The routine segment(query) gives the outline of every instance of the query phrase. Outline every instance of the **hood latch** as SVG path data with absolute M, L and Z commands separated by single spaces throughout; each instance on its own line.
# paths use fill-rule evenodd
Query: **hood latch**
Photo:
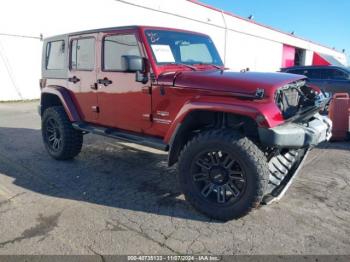
M 265 94 L 265 90 L 260 88 L 257 88 L 255 93 L 255 97 L 258 99 L 263 99 Z

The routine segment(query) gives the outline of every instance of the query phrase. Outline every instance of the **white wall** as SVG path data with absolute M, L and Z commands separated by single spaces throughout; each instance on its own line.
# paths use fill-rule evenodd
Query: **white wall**
M 42 42 L 36 39 L 2 36 L 3 33 L 36 36 L 42 34 L 46 37 L 58 34 L 96 28 L 130 25 L 149 25 L 179 28 L 207 33 L 213 38 L 221 56 L 226 60 L 226 66 L 238 70 L 248 67 L 252 70 L 261 71 L 276 71 L 281 67 L 283 43 L 309 50 L 305 59 L 311 63 L 313 51 L 332 55 L 346 64 L 345 55 L 335 51 L 261 26 L 199 5 L 185 0 L 30 0 L 4 0 L 1 7 L 2 13 L 0 17 L 0 101 L 39 98 L 39 92 L 38 81 L 40 77 L 41 50 Z
M 244 19 L 228 15 L 225 15 L 225 19 L 227 24 L 228 29 L 237 32 L 241 33 L 243 35 L 252 35 L 256 39 L 264 39 L 273 42 L 282 43 L 303 49 L 330 55 L 334 57 L 344 64 L 347 65 L 346 55 L 337 51 L 315 43 L 296 37 L 292 35 L 277 31 L 260 25 L 253 22 L 248 21 Z
M 304 60 L 305 65 L 312 65 L 313 61 L 314 52 L 310 50 L 307 50 L 305 54 L 305 62 Z
M 41 43 L 38 39 L 23 38 L 0 36 L 0 101 L 30 99 L 34 99 L 38 98 L 40 94 L 39 87 L 40 69 Z
M 226 65 L 230 68 L 234 70 L 238 71 L 242 69 L 248 68 L 253 71 L 261 71 L 270 72 L 277 71 L 281 68 L 282 58 L 282 52 L 283 46 L 281 43 L 273 42 L 263 39 L 258 38 L 248 35 L 241 34 L 233 31 L 228 31 L 227 45 L 226 60 Z

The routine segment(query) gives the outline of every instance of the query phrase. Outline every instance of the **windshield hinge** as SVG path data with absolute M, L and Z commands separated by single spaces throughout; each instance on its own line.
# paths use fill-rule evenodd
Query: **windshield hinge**
M 156 77 L 154 73 L 150 73 L 150 78 L 152 82 L 155 82 L 156 81 Z

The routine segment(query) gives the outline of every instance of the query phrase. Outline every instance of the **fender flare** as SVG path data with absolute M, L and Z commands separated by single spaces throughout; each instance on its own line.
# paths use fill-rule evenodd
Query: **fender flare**
M 193 112 L 198 111 L 205 111 L 220 112 L 229 113 L 242 116 L 249 118 L 258 123 L 262 126 L 268 126 L 268 127 L 282 123 L 284 120 L 279 118 L 280 112 L 273 110 L 270 106 L 263 109 L 245 104 L 230 104 L 220 103 L 201 101 L 190 101 L 184 105 L 175 118 L 166 135 L 163 141 L 169 145 L 168 165 L 171 166 L 177 162 L 178 155 L 181 150 L 183 139 L 184 141 L 183 137 L 186 132 L 187 127 L 186 122 L 187 117 Z M 267 111 L 270 114 L 266 114 Z M 266 120 L 265 115 L 267 118 Z
M 57 96 L 61 102 L 67 114 L 70 121 L 73 122 L 77 122 L 81 121 L 81 118 L 77 109 L 67 89 L 61 86 L 55 86 L 49 86 L 42 89 L 41 95 L 41 108 L 43 103 L 43 95 L 45 94 L 49 94 Z M 42 116 L 42 107 L 40 113 Z
M 181 149 L 185 144 L 187 140 L 184 136 L 186 133 L 187 127 L 185 119 L 193 112 L 198 111 L 204 111 L 221 112 L 232 113 L 253 118 L 254 122 L 259 113 L 257 110 L 253 108 L 241 105 L 233 105 L 221 104 L 202 102 L 187 102 L 177 115 L 166 135 L 164 141 L 169 145 L 168 162 L 168 166 L 171 166 L 177 162 Z
M 257 117 L 261 115 L 261 112 L 256 109 L 256 108 L 243 105 L 233 105 L 217 103 L 197 102 L 187 102 L 181 109 L 175 118 L 166 135 L 164 138 L 164 142 L 171 144 L 173 142 L 179 127 L 184 120 L 191 112 L 198 111 L 206 111 L 219 112 L 230 113 L 248 117 L 255 121 Z

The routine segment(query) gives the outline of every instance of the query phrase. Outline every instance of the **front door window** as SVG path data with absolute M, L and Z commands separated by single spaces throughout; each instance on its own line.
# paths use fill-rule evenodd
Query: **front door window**
M 138 46 L 137 40 L 135 35 L 131 34 L 125 35 L 116 35 L 108 36 L 104 38 L 104 46 L 103 51 L 104 49 L 103 62 L 104 60 L 103 67 L 104 71 L 122 71 L 120 72 L 126 71 L 125 61 L 122 57 L 128 55 L 141 56 Z

